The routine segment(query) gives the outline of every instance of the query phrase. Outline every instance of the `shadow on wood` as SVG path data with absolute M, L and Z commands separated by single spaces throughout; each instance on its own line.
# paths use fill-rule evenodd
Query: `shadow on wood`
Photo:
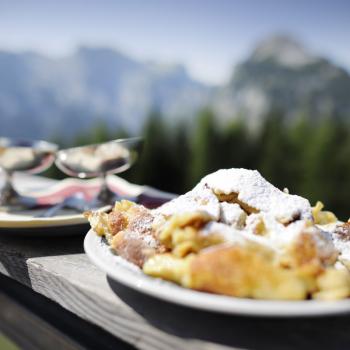
M 96 326 L 84 320 L 63 308 L 54 302 L 11 279 L 0 274 L 0 329 L 18 344 L 22 349 L 31 350 L 42 350 L 53 349 L 57 350 L 102 349 L 111 350 L 115 349 L 126 350 L 132 350 L 136 348 L 115 337 Z
M 15 228 L 0 228 L 1 236 L 6 236 L 10 238 L 14 237 L 18 238 L 23 238 L 25 239 L 29 237 L 32 238 L 44 237 L 46 238 L 50 237 L 50 239 L 54 237 L 79 236 L 86 234 L 90 228 L 90 225 L 87 223 L 82 223 L 80 224 L 69 225 L 59 226 L 54 226 L 49 228 L 44 226 L 45 227 L 41 227 Z
M 142 294 L 119 283 L 107 277 L 108 282 L 113 291 L 126 303 L 151 324 L 164 331 L 177 336 L 211 341 L 226 345 L 251 349 L 309 349 L 348 349 L 350 342 L 350 316 L 307 318 L 275 318 L 232 316 L 198 310 L 170 303 Z
M 0 271 L 16 280 L 20 281 L 26 285 L 31 286 L 31 282 L 27 264 L 27 259 L 44 256 L 54 256 L 70 254 L 76 254 L 83 253 L 83 235 L 72 237 L 46 237 L 46 239 L 39 237 L 20 237 L 16 236 L 12 237 L 8 235 L 0 237 Z

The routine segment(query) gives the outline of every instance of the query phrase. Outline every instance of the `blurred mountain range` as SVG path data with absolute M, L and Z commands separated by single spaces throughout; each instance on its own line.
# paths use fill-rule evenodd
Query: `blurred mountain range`
M 277 109 L 283 111 L 287 118 L 291 119 L 298 113 L 306 114 L 309 118 L 318 119 L 324 116 L 330 116 L 336 118 L 350 118 L 350 75 L 346 70 L 332 63 L 325 58 L 317 56 L 312 53 L 300 43 L 289 37 L 283 36 L 276 36 L 267 39 L 258 44 L 248 59 L 237 65 L 227 86 L 220 88 L 213 102 L 219 115 L 229 119 L 234 115 L 240 115 L 248 120 L 249 124 L 253 126 L 260 124 L 263 116 L 272 109 Z
M 209 99 L 212 89 L 190 78 L 183 66 L 169 66 L 153 63 L 136 61 L 118 52 L 108 49 L 80 48 L 74 55 L 61 59 L 52 59 L 33 53 L 16 53 L 0 52 L 0 107 L 1 135 L 43 137 L 59 135 L 68 137 L 83 129 L 87 129 L 101 120 L 112 126 L 122 126 L 132 131 L 140 130 L 150 109 L 158 109 L 168 117 L 193 115 Z
M 199 108 L 210 105 L 224 121 L 239 116 L 246 118 L 251 125 L 258 125 L 263 116 L 272 108 L 278 108 L 286 112 L 289 119 L 299 112 L 304 110 L 313 118 L 329 114 L 339 117 L 350 117 L 350 77 L 347 71 L 322 58 L 311 53 L 298 42 L 288 37 L 279 36 L 266 39 L 257 46 L 249 57 L 235 68 L 229 83 L 223 86 L 208 86 L 192 79 L 182 65 L 167 65 L 151 62 L 144 62 L 133 59 L 117 51 L 101 48 L 81 48 L 69 57 L 53 59 L 32 52 L 16 53 L 0 51 L 0 105 L 1 135 L 43 138 L 59 135 L 68 138 L 81 130 L 87 129 L 101 120 L 114 127 L 121 126 L 132 132 L 139 132 L 150 110 L 157 108 L 167 119 L 192 118 Z

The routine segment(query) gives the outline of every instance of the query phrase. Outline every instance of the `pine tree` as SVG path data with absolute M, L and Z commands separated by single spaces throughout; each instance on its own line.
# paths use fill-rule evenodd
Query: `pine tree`
M 290 176 L 294 192 L 299 194 L 304 191 L 305 175 L 307 167 L 309 163 L 305 156 L 306 150 L 310 142 L 309 138 L 315 128 L 311 126 L 310 120 L 306 114 L 303 113 L 296 117 L 295 122 L 291 124 L 287 130 L 288 136 L 290 143 L 290 151 L 286 158 L 290 165 Z
M 286 187 L 290 188 L 293 182 L 290 176 L 290 165 L 288 162 L 288 158 L 290 150 L 290 145 L 283 120 L 283 114 L 277 110 L 273 110 L 268 115 L 263 125 L 260 136 L 257 139 L 257 143 L 256 148 L 259 153 L 259 160 L 257 164 L 257 168 L 267 180 L 274 184 L 278 188 L 282 189 Z
M 319 125 L 316 124 L 311 131 L 305 144 L 305 180 L 303 184 L 303 194 L 313 203 L 319 200 L 323 201 L 328 207 L 333 210 L 337 209 L 334 200 L 339 190 L 337 183 L 337 173 L 339 170 L 337 164 L 337 155 L 340 149 L 341 141 L 339 138 L 342 132 L 341 128 L 336 121 L 329 117 L 324 119 Z
M 163 190 L 168 190 L 172 188 L 173 178 L 177 176 L 173 170 L 173 166 L 171 154 L 171 137 L 159 111 L 152 111 L 149 116 L 148 120 L 143 131 L 144 141 L 143 147 L 140 153 L 139 159 L 129 173 L 128 178 L 132 181 L 139 184 L 144 184 L 156 187 Z
M 215 122 L 215 117 L 212 110 L 207 108 L 200 111 L 197 117 L 197 123 L 192 137 L 191 152 L 191 160 L 189 164 L 190 168 L 189 177 L 189 186 L 191 187 L 199 181 L 203 176 L 220 168 L 220 153 L 218 148 L 220 135 Z
M 173 171 L 176 176 L 172 176 L 173 182 L 169 187 L 169 191 L 177 193 L 182 193 L 187 192 L 190 188 L 188 185 L 187 181 L 189 174 L 190 151 L 189 138 L 189 132 L 187 124 L 184 122 L 180 122 L 177 126 L 172 129 L 172 142 L 171 149 L 173 166 L 172 167 Z
M 224 168 L 228 168 L 239 167 L 248 168 L 251 166 L 252 150 L 252 146 L 249 137 L 248 131 L 242 120 L 234 120 L 225 127 L 221 134 L 221 141 L 220 139 L 221 149 L 220 166 Z
M 350 217 L 350 127 L 343 121 L 338 121 L 336 125 L 336 133 L 334 143 L 334 150 L 335 152 L 333 156 L 334 160 L 334 170 L 332 179 L 333 187 L 332 196 L 330 200 L 330 206 L 341 220 L 348 220 Z

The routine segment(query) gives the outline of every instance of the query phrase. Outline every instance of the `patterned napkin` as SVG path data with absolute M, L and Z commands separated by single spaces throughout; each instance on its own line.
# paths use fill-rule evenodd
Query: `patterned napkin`
M 87 201 L 91 200 L 99 191 L 102 182 L 98 179 L 84 180 L 78 179 L 68 178 L 57 182 L 43 189 L 28 191 L 22 194 L 36 198 L 38 206 L 47 206 L 54 205 L 62 201 L 67 197 L 71 196 L 77 193 L 81 193 Z M 151 187 L 132 184 L 125 180 L 115 175 L 110 175 L 107 177 L 108 187 L 118 195 L 128 197 L 138 197 L 138 203 L 150 208 L 155 208 L 176 197 L 176 195 L 158 190 Z

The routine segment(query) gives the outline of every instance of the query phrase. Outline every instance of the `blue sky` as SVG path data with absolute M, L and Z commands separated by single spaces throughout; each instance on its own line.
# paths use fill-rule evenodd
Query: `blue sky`
M 219 83 L 226 81 L 235 64 L 246 57 L 256 42 L 269 35 L 280 33 L 290 34 L 302 40 L 314 51 L 328 57 L 349 69 L 350 65 L 350 1 L 335 0 L 331 1 L 313 0 L 276 1 L 194 0 L 135 0 L 115 1 L 100 0 L 20 1 L 0 0 L 0 48 L 15 51 L 32 49 L 54 56 L 66 55 L 74 50 L 78 45 L 106 46 L 118 49 L 136 58 L 173 63 L 184 63 L 192 76 L 206 82 Z

